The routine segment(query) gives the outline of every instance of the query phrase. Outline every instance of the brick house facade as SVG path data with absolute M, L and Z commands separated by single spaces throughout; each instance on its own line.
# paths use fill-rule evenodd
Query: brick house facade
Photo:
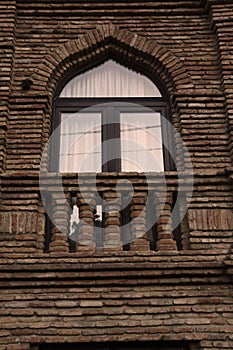
M 50 1 L 8 0 L 0 3 L 1 48 L 0 121 L 0 267 L 1 271 L 0 292 L 0 350 L 59 349 L 97 348 L 101 349 L 190 349 L 233 349 L 233 294 L 232 290 L 233 196 L 233 136 L 232 131 L 233 109 L 232 64 L 231 53 L 233 49 L 233 5 L 231 0 L 200 0 L 137 2 L 118 2 Z M 173 125 L 180 134 L 191 157 L 194 176 L 194 186 L 187 213 L 183 213 L 186 199 L 186 187 L 191 170 L 179 141 L 175 139 L 176 161 L 183 176 L 182 191 L 176 171 L 165 171 L 166 186 L 165 205 L 157 224 L 158 233 L 155 251 L 151 250 L 148 241 L 142 238 L 134 240 L 129 250 L 111 248 L 111 234 L 107 237 L 104 249 L 100 251 L 88 246 L 77 246 L 73 251 L 67 236 L 71 196 L 79 196 L 79 184 L 96 184 L 106 198 L 115 198 L 114 189 L 118 181 L 129 177 L 137 195 L 130 208 L 131 217 L 143 211 L 146 189 L 145 178 L 141 174 L 107 173 L 77 177 L 73 174 L 65 174 L 61 179 L 67 201 L 62 201 L 57 186 L 58 176 L 48 172 L 46 160 L 41 164 L 42 153 L 51 133 L 53 102 L 58 86 L 72 72 L 78 73 L 107 59 L 112 58 L 129 67 L 133 66 L 162 82 L 167 92 Z M 40 191 L 39 172 L 41 168 L 55 212 L 55 220 L 62 230 L 48 224 Z M 171 229 L 172 202 L 179 191 L 183 192 L 178 206 L 183 218 L 176 234 Z M 119 232 L 120 220 L 117 214 L 106 221 L 106 227 L 116 236 Z M 143 220 L 131 227 L 136 236 L 146 232 L 146 215 Z M 153 174 L 150 184 L 153 193 L 160 191 L 160 176 Z M 93 221 L 93 210 L 84 203 L 83 217 Z M 84 232 L 91 241 L 93 232 Z

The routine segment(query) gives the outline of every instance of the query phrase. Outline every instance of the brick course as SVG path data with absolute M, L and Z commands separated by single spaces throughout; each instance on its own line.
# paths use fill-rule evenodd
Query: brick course
M 10 0 L 1 2 L 0 9 L 0 96 L 1 100 L 0 115 L 0 269 L 2 278 L 0 282 L 0 350 L 28 350 L 42 343 L 129 341 L 188 341 L 190 349 L 233 349 L 233 311 L 232 284 L 233 262 L 232 243 L 233 218 L 232 161 L 233 150 L 232 127 L 232 31 L 233 1 L 198 0 L 139 2 L 78 2 L 57 0 L 51 3 L 47 1 Z M 131 251 L 107 249 L 102 252 L 80 249 L 70 254 L 67 237 L 54 228 L 49 252 L 45 252 L 45 211 L 39 192 L 39 171 L 42 152 L 50 134 L 52 103 L 57 87 L 72 69 L 78 72 L 110 56 L 126 65 L 136 67 L 151 77 L 155 76 L 161 80 L 168 93 L 174 127 L 180 132 L 191 156 L 194 173 L 194 190 L 186 217 L 181 226 L 183 250 L 178 251 L 172 236 L 169 216 L 172 198 L 168 196 L 163 214 L 160 218 L 158 252 L 150 251 L 143 240 L 136 241 Z M 112 248 L 113 241 L 119 239 L 119 219 L 117 212 L 108 222 L 109 234 L 105 242 L 107 248 Z M 98 186 L 106 185 L 106 197 L 114 196 L 112 189 L 117 180 L 126 175 L 112 174 L 97 178 Z M 179 171 L 189 171 L 186 157 L 177 141 L 176 156 Z M 62 181 L 67 192 L 79 193 L 75 176 L 65 175 Z M 167 172 L 165 177 L 170 196 L 176 191 L 179 185 L 176 174 Z M 140 199 L 145 197 L 145 184 L 140 176 L 132 175 Z M 53 198 L 64 213 L 56 219 L 66 227 L 66 210 L 56 194 Z M 142 201 L 134 201 L 131 210 L 131 217 L 142 207 Z M 135 236 L 146 224 L 142 218 L 139 224 L 131 229 Z M 55 178 L 51 175 L 46 178 L 53 192 L 56 188 Z M 89 208 L 84 208 L 83 215 L 90 220 L 93 214 Z M 23 88 L 21 82 L 28 78 L 32 84 L 29 89 Z M 154 192 L 158 189 L 159 177 L 153 176 Z M 83 232 L 83 239 L 92 239 L 91 232 Z M 43 166 L 45 175 L 47 163 L 45 159 Z

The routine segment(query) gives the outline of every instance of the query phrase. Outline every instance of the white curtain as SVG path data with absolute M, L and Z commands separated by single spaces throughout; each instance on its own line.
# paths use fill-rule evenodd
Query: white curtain
M 72 114 L 66 113 L 62 113 L 61 117 L 60 134 L 60 150 L 59 171 L 63 173 L 66 172 L 94 172 L 101 171 L 101 113 L 92 113 L 78 113 Z
M 60 139 L 60 149 L 59 172 L 101 172 L 101 113 L 82 112 L 73 114 L 65 113 L 61 114 Z M 85 97 L 160 97 L 161 93 L 157 87 L 150 79 L 111 60 L 109 60 L 101 65 L 75 77 L 68 82 L 61 92 L 60 97 Z M 160 113 L 142 113 L 121 113 L 120 121 L 121 127 L 121 149 L 122 171 L 135 171 L 139 172 L 156 171 L 163 171 L 163 162 Z
M 161 93 L 155 84 L 150 79 L 111 60 L 109 60 L 101 65 L 75 77 L 68 82 L 61 92 L 60 97 L 161 97 Z
M 121 128 L 121 157 L 122 171 L 150 172 L 151 171 L 164 171 L 163 157 L 160 113 L 122 113 L 120 122 Z

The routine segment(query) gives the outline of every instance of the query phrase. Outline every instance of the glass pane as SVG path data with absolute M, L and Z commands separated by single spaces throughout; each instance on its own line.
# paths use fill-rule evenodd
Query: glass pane
M 109 60 L 101 65 L 75 77 L 69 81 L 60 94 L 60 97 L 161 97 L 161 94 L 158 88 L 150 79 L 143 75 L 125 67 L 111 60 Z
M 132 113 L 121 113 L 120 117 L 121 133 L 121 167 L 122 171 L 151 172 L 158 172 L 164 170 L 161 127 L 161 118 L 160 113 L 153 112 L 137 113 L 130 112 Z
M 69 113 L 61 113 L 60 138 L 60 147 L 59 170 L 61 172 L 101 172 L 101 113 L 77 113 L 73 114 Z

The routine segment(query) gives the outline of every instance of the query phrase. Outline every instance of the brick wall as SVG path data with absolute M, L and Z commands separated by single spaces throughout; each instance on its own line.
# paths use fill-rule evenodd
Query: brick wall
M 0 41 L 1 51 L 1 102 L 0 130 L 1 141 L 0 146 L 0 173 L 4 169 L 6 137 L 5 133 L 7 128 L 9 111 L 9 99 L 11 92 L 11 88 L 13 68 L 14 61 L 15 41 L 16 10 L 16 1 L 10 1 L 3 1 L 1 4 L 1 12 L 0 29 L 1 37 Z
M 9 0 L 0 5 L 1 86 L 0 129 L 0 208 L 0 266 L 2 277 L 0 284 L 1 315 L 0 350 L 32 349 L 31 344 L 102 341 L 187 341 L 191 349 L 233 349 L 232 251 L 233 209 L 232 175 L 232 57 L 232 1 L 204 0 L 137 2 L 78 2 L 57 0 L 51 3 L 47 1 Z M 45 211 L 40 196 L 38 176 L 42 152 L 50 134 L 52 103 L 57 86 L 72 68 L 79 71 L 110 55 L 124 64 L 136 66 L 161 80 L 168 91 L 174 126 L 180 133 L 191 156 L 194 173 L 194 190 L 187 215 L 186 232 L 189 241 L 182 251 L 163 249 L 156 252 L 135 250 L 128 252 L 84 252 L 68 253 L 66 241 L 60 250 L 58 242 L 53 252 L 45 253 Z M 176 153 L 179 170 L 188 171 L 186 156 L 177 145 Z M 166 178 L 172 192 L 178 185 L 176 175 L 167 173 Z M 23 89 L 21 82 L 28 78 L 32 83 L 30 89 Z M 68 188 L 72 178 L 63 178 L 64 185 Z

